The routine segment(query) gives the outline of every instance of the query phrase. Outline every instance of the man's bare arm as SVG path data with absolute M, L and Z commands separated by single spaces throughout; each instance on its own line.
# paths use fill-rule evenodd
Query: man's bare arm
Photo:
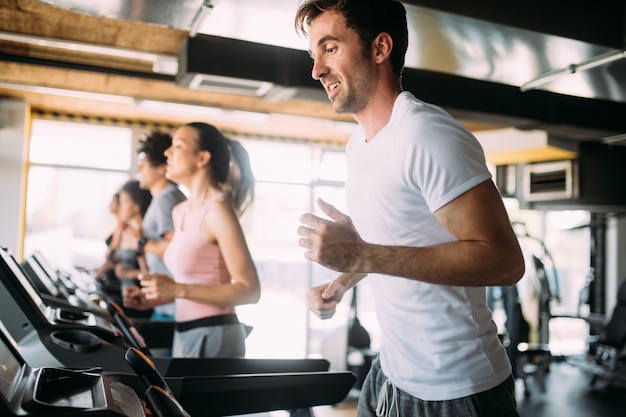
M 499 194 L 492 180 L 487 180 L 458 197 L 435 213 L 438 221 L 456 237 L 458 241 L 426 247 L 383 246 L 364 242 L 353 227 L 350 218 L 326 203 L 321 202 L 320 207 L 333 221 L 325 220 L 312 215 L 305 215 L 301 220 L 310 227 L 300 227 L 299 232 L 304 238 L 300 240 L 300 245 L 311 250 L 304 254 L 307 258 L 337 271 L 355 273 L 379 273 L 443 285 L 484 286 L 498 285 L 507 286 L 515 284 L 524 274 L 524 262 L 522 253 Z

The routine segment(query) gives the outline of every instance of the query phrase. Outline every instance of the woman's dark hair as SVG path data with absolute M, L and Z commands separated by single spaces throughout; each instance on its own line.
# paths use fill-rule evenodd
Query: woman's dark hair
M 167 159 L 164 153 L 172 144 L 172 137 L 169 133 L 156 130 L 149 133 L 142 139 L 140 141 L 138 152 L 139 154 L 144 153 L 147 162 L 154 167 L 162 166 L 166 163 Z
M 239 215 L 243 214 L 253 199 L 255 181 L 247 151 L 239 142 L 228 139 L 216 128 L 210 124 L 199 122 L 194 122 L 185 125 L 194 129 L 198 132 L 198 149 L 208 151 L 211 155 L 209 165 L 213 177 L 220 185 L 223 190 L 229 194 Z
M 139 185 L 140 184 L 138 180 L 129 180 L 121 188 L 120 192 L 126 192 L 130 196 L 131 200 L 135 203 L 140 207 L 141 214 L 142 218 L 145 214 L 151 202 L 152 198 L 150 191 L 146 189 L 142 189 Z
M 365 56 L 370 58 L 370 47 L 375 38 L 381 33 L 388 33 L 393 41 L 393 47 L 390 57 L 393 73 L 400 78 L 405 61 L 405 57 L 408 46 L 408 32 L 405 7 L 400 1 L 394 0 L 306 0 L 299 7 L 295 19 L 296 31 L 308 37 L 308 30 L 316 17 L 327 11 L 335 11 L 344 16 L 347 27 L 352 29 L 358 34 L 362 44 Z

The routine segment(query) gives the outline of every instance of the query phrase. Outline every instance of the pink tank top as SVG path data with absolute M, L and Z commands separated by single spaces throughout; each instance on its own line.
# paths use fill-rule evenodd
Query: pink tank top
M 175 224 L 174 235 L 164 254 L 164 262 L 177 283 L 208 285 L 230 283 L 230 276 L 218 245 L 206 241 L 201 232 L 201 225 L 212 204 L 224 194 L 220 193 L 215 195 L 206 202 L 202 208 L 195 213 L 189 213 L 189 200 L 181 203 L 182 214 L 180 224 Z M 177 322 L 187 321 L 217 315 L 233 313 L 236 309 L 218 307 L 185 299 L 175 299 L 176 307 L 175 318 Z

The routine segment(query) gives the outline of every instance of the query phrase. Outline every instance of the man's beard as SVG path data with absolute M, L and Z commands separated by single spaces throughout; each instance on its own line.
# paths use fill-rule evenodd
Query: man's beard
M 347 88 L 336 96 L 332 102 L 334 112 L 341 114 L 354 114 L 358 113 L 364 109 L 373 95 L 373 89 L 374 83 L 368 73 L 361 71 L 357 71 L 351 78 L 352 83 L 350 84 L 354 87 L 348 89 L 347 85 L 342 83 L 342 87 Z

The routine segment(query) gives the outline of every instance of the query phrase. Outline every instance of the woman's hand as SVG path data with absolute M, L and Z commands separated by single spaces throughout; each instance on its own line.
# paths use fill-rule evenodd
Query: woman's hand
M 150 273 L 146 274 L 140 274 L 141 290 L 147 300 L 157 300 L 160 302 L 171 302 L 180 296 L 177 293 L 180 287 L 175 281 L 165 274 L 155 273 Z
M 152 308 L 153 304 L 147 300 L 142 291 L 138 286 L 128 286 L 124 288 L 122 293 L 123 303 L 125 307 L 134 309 L 139 310 L 148 310 Z
M 140 271 L 135 269 L 131 269 L 126 267 L 120 263 L 116 263 L 114 271 L 115 271 L 115 275 L 120 279 L 130 280 L 133 279 L 137 279 Z

